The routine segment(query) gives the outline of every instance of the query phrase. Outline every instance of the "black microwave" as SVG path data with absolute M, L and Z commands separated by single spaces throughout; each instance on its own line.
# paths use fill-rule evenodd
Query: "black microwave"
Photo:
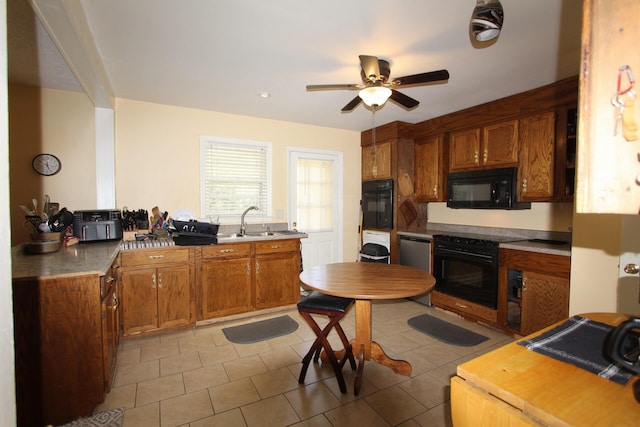
M 447 207 L 454 208 L 479 209 L 531 209 L 531 202 L 517 202 L 517 168 L 501 168 L 495 169 L 449 173 L 447 179 Z

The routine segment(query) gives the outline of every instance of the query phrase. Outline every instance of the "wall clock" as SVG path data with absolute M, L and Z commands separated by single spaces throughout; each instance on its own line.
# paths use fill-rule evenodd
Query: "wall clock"
M 33 158 L 32 165 L 33 169 L 38 173 L 45 176 L 49 176 L 57 174 L 61 169 L 61 162 L 57 156 L 50 154 L 43 153 L 37 155 Z

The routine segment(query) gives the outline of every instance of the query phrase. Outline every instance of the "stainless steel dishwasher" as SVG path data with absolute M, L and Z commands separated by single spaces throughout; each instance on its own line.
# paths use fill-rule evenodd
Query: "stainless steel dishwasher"
M 431 273 L 430 265 L 431 253 L 431 240 L 427 238 L 408 236 L 401 235 L 399 241 L 399 258 L 400 264 L 420 269 L 427 272 Z M 411 299 L 422 304 L 431 306 L 429 293 L 410 298 Z

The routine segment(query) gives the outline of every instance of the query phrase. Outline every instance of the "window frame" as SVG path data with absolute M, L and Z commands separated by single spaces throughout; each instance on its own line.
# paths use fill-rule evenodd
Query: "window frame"
M 251 216 L 253 222 L 259 221 L 270 222 L 272 218 L 272 192 L 273 188 L 272 169 L 272 154 L 273 148 L 271 142 L 228 138 L 209 136 L 200 136 L 200 214 L 201 218 L 206 218 L 213 222 L 217 220 L 222 224 L 234 224 L 240 222 L 242 211 L 230 213 L 206 213 L 207 202 L 206 185 L 207 178 L 206 173 L 206 149 L 212 145 L 261 149 L 265 150 L 266 172 L 265 182 L 266 184 L 266 208 L 258 211 L 252 211 Z

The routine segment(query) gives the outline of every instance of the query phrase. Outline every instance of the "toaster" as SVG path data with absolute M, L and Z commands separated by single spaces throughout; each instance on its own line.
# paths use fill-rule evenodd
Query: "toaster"
M 83 242 L 117 240 L 121 240 L 123 235 L 122 217 L 120 210 L 93 210 L 89 211 L 74 211 L 73 218 L 73 235 Z

